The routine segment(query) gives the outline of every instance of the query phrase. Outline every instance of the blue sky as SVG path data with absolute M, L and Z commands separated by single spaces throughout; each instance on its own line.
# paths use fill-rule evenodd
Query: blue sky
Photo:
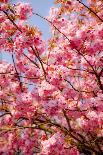
M 30 4 L 31 3 L 34 10 L 34 12 L 36 12 L 44 16 L 47 16 L 50 9 L 50 6 L 51 8 L 54 4 L 53 5 L 54 0 L 30 0 Z M 31 20 L 31 22 L 39 26 L 39 27 L 43 32 L 43 36 L 44 38 L 48 38 L 50 36 L 50 32 L 49 27 L 47 22 L 42 19 L 41 19 L 38 17 L 37 16 L 33 16 Z

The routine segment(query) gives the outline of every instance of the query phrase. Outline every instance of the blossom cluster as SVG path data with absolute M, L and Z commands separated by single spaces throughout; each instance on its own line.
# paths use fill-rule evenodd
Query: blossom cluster
M 11 55 L 12 61 L 11 65 L 7 60 L 0 61 L 0 154 L 11 155 L 17 154 L 28 155 L 76 155 L 84 154 L 97 155 L 101 155 L 103 152 L 103 139 L 102 141 L 103 133 L 103 9 L 102 0 L 88 0 L 86 5 L 82 0 L 55 0 L 55 3 L 60 5 L 57 7 L 52 7 L 47 18 L 40 16 L 42 15 L 37 14 L 49 24 L 51 29 L 51 37 L 46 41 L 42 39 L 42 34 L 37 26 L 30 26 L 27 19 L 32 17 L 33 13 L 32 7 L 27 3 L 20 2 L 16 4 L 10 4 L 10 2 L 2 0 L 0 3 L 0 49 L 1 53 L 7 53 Z

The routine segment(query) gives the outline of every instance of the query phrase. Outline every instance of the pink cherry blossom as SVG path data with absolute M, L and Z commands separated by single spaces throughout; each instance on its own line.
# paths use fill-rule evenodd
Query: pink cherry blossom
M 27 155 L 83 155 L 81 154 L 99 155 L 103 154 L 103 144 L 102 140 L 103 134 L 103 6 L 101 0 L 87 0 L 87 2 L 76 0 L 55 0 L 55 7 L 53 6 L 50 10 L 48 17 L 43 17 L 34 11 L 29 3 L 25 3 L 21 2 L 13 4 L 15 2 L 9 3 L 11 2 L 1 0 L 0 13 L 0 49 L 1 54 L 10 54 L 12 61 L 10 64 L 7 59 L 0 61 L 0 155 L 12 155 L 16 154 Z M 40 17 L 49 24 L 51 34 L 48 40 L 45 40 L 42 33 L 36 25 L 31 26 L 28 20 L 34 14 Z
M 31 15 L 32 14 L 32 10 L 31 6 L 27 3 L 18 3 L 16 7 L 17 13 L 18 16 L 19 14 L 19 18 L 22 20 L 23 20 L 27 19 L 27 15 Z

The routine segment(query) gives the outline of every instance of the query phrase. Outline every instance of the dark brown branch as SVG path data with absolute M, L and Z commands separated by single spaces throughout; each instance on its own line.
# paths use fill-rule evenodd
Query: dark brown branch
M 35 55 L 38 59 L 41 65 L 42 69 L 43 70 L 45 79 L 46 79 L 46 72 L 44 68 L 43 64 L 39 55 L 37 47 L 35 45 L 35 50 L 31 45 L 32 50 L 33 50 Z M 36 52 L 35 53 L 35 51 L 36 51 Z
M 20 89 L 21 87 L 21 92 L 23 92 L 22 84 L 20 79 L 19 74 L 17 70 L 14 58 L 13 54 L 12 53 L 12 58 L 15 70 L 16 73 L 19 81 Z
M 99 74 L 99 78 L 101 76 L 103 72 L 103 67 Z
M 97 15 L 97 13 L 90 8 L 81 1 L 79 0 L 75 0 L 77 1 L 81 4 L 92 13 L 102 22 L 103 22 L 103 19 Z
M 72 129 L 70 123 L 70 121 L 67 115 L 65 110 L 63 108 L 63 113 L 68 125 L 70 132 Z
M 16 28 L 18 30 L 22 33 L 21 29 L 20 29 L 14 21 L 14 20 L 10 18 L 10 17 L 6 11 L 3 11 L 4 13 L 8 18 L 11 22 Z
M 2 117 L 9 114 L 10 115 L 12 116 L 10 112 L 6 112 L 2 114 L 0 114 L 0 117 Z
M 51 21 L 41 15 L 37 13 L 33 12 L 33 14 L 45 20 L 49 23 L 61 34 L 69 41 L 70 41 L 68 37 L 57 28 Z
M 19 77 L 29 79 L 38 79 L 38 77 L 28 77 L 20 75 L 18 75 Z M 7 74 L 16 76 L 14 75 L 17 75 L 17 73 L 11 74 L 13 73 L 7 72 L 5 73 L 0 73 L 2 75 L 6 75 Z
M 23 54 L 28 60 L 34 64 L 36 64 L 34 65 L 38 68 L 40 68 L 39 65 L 30 58 L 24 53 Z
M 91 92 L 80 90 L 79 90 L 76 88 L 74 86 L 69 80 L 64 79 L 65 81 L 69 83 L 72 88 L 76 91 L 80 93 L 81 92 L 87 93 L 91 93 Z
M 100 77 L 97 73 L 96 76 L 99 87 L 102 91 L 103 94 L 103 84 L 101 82 Z
M 69 69 L 74 70 L 81 71 L 89 73 L 94 74 L 94 72 L 90 71 L 84 69 L 78 68 L 66 67 Z

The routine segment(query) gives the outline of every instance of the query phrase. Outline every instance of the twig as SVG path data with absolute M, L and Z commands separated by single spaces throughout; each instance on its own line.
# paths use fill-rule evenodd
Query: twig
M 15 70 L 16 73 L 19 81 L 20 89 L 21 87 L 21 92 L 23 92 L 22 84 L 20 79 L 19 74 L 17 70 L 14 58 L 14 55 L 12 53 L 12 58 Z
M 103 19 L 100 17 L 90 8 L 81 1 L 79 0 L 75 0 L 77 1 L 81 4 L 92 13 L 102 22 L 103 22 Z

